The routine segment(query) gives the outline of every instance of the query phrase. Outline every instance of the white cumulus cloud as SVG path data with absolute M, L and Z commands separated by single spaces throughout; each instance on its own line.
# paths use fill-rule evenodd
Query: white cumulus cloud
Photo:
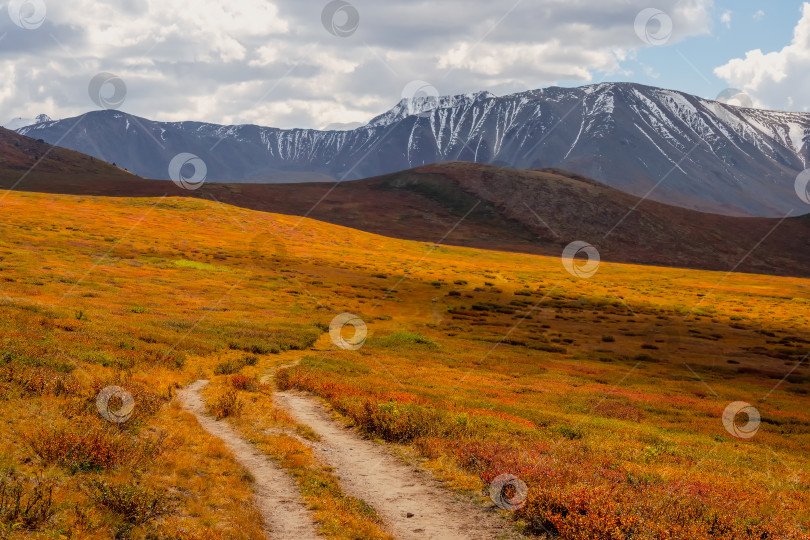
M 637 14 L 651 5 L 667 14 L 673 24 L 668 46 L 710 31 L 713 0 L 543 0 L 504 3 L 487 0 L 405 0 L 398 2 L 348 0 L 359 16 L 357 30 L 341 38 L 325 29 L 321 14 L 329 0 L 194 0 L 44 0 L 48 8 L 45 23 L 37 30 L 23 30 L 12 23 L 4 5 L 0 8 L 0 70 L 9 76 L 0 79 L 0 121 L 44 113 L 56 118 L 78 115 L 94 108 L 86 87 L 98 72 L 112 72 L 126 81 L 127 95 L 122 111 L 158 120 L 197 120 L 224 123 L 252 123 L 281 127 L 318 127 L 333 123 L 364 122 L 395 105 L 408 82 L 424 79 L 445 94 L 488 90 L 500 95 L 569 81 L 596 82 L 606 73 L 626 73 L 623 62 L 644 46 L 634 27 Z M 350 10 L 341 10 L 333 23 L 339 27 L 350 23 Z
M 743 90 L 751 96 L 757 106 L 779 109 L 810 111 L 810 94 L 807 90 L 810 86 L 810 2 L 804 2 L 802 9 L 802 16 L 794 31 L 793 41 L 779 51 L 766 53 L 759 49 L 746 52 L 744 58 L 732 59 L 726 64 L 715 69 L 715 74 L 729 83 L 729 85 Z
M 725 27 L 730 29 L 731 27 L 732 15 L 732 11 L 728 10 L 721 15 L 721 22 Z

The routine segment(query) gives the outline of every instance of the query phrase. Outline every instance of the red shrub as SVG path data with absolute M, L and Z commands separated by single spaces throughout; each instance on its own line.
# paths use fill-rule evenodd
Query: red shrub
M 244 375 L 238 374 L 230 377 L 230 383 L 235 389 L 240 390 L 254 392 L 258 390 L 258 385 L 257 381 L 253 378 Z

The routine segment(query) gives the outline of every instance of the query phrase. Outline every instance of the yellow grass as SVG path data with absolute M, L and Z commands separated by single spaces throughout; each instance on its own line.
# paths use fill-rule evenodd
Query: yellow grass
M 751 538 L 772 521 L 798 538 L 808 537 L 808 409 L 808 280 L 603 263 L 593 279 L 572 278 L 556 258 L 481 251 L 394 240 L 300 218 L 264 214 L 204 201 L 99 198 L 9 193 L 0 204 L 0 467 L 31 477 L 42 475 L 56 482 L 53 517 L 33 531 L 3 532 L 15 536 L 111 537 L 118 530 L 135 537 L 150 533 L 182 538 L 261 537 L 262 520 L 250 502 L 251 482 L 223 449 L 169 399 L 175 388 L 201 378 L 214 378 L 209 393 L 223 391 L 229 376 L 213 374 L 221 362 L 254 354 L 259 362 L 241 373 L 260 376 L 293 359 L 302 365 L 281 372 L 279 382 L 316 391 L 370 434 L 404 444 L 459 490 L 480 490 L 501 471 L 526 476 L 530 502 L 515 517 L 529 532 L 555 527 L 564 538 L 579 538 L 573 530 L 605 531 L 601 538 L 625 538 L 611 531 L 682 519 L 666 509 L 701 503 L 700 524 L 712 511 Z M 64 463 L 46 463 L 28 445 L 25 435 L 62 426 L 90 425 L 110 429 L 94 410 L 95 388 L 114 379 L 142 385 L 160 398 L 158 410 L 114 429 L 135 440 L 165 432 L 160 455 L 133 468 L 125 464 L 84 469 Z M 272 406 L 265 392 L 238 392 L 246 405 L 240 417 L 227 419 L 295 475 L 326 536 L 385 536 L 373 512 L 340 492 L 334 479 L 295 436 L 271 432 L 279 427 L 307 434 Z M 171 511 L 134 528 L 125 527 L 119 514 L 90 503 L 86 484 L 94 478 L 162 490 L 175 501 Z M 369 325 L 368 340 L 358 351 L 337 350 L 323 333 L 335 314 L 355 313 Z M 734 400 L 755 404 L 764 421 L 751 440 L 731 438 L 720 421 L 724 408 Z M 584 522 L 574 525 L 550 504 L 568 508 L 581 487 L 596 503 L 626 501 L 626 510 L 605 516 L 586 504 Z M 54 381 L 69 376 L 77 390 L 64 395 Z M 534 479 L 556 472 L 566 479 L 545 486 Z M 306 490 L 311 479 L 322 479 L 330 489 Z M 415 420 L 430 417 L 438 421 L 424 430 Z M 734 509 L 721 501 L 735 499 L 746 507 Z M 51 382 L 33 386 L 34 375 Z M 671 538 L 688 538 L 686 529 Z

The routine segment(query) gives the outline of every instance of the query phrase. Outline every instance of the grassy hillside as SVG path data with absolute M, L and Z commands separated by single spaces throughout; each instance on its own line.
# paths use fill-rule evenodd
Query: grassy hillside
M 249 501 L 251 477 L 172 400 L 177 387 L 204 377 L 213 381 L 207 396 L 213 409 L 242 429 L 278 429 L 278 434 L 254 433 L 261 448 L 294 474 L 326 537 L 387 537 L 367 504 L 342 494 L 335 477 L 288 430 L 307 432 L 272 404 L 272 386 L 258 381 L 284 364 L 277 383 L 315 392 L 371 435 L 391 442 L 459 490 L 481 492 L 502 472 L 519 476 L 528 485 L 528 501 L 512 515 L 517 526 L 534 535 L 554 533 L 563 538 L 808 538 L 810 466 L 805 453 L 810 441 L 810 376 L 805 359 L 810 343 L 809 280 L 604 263 L 592 279 L 576 279 L 565 271 L 559 258 L 448 247 L 387 238 L 310 220 L 253 211 L 214 202 L 180 198 L 107 198 L 10 192 L 2 197 L 0 228 L 0 489 L 33 503 L 22 513 L 0 496 L 0 534 L 15 537 L 261 538 L 261 518 Z M 334 348 L 326 332 L 334 316 L 353 312 L 369 326 L 366 345 L 355 351 Z M 761 412 L 762 424 L 753 439 L 733 438 L 723 426 L 722 411 L 735 400 L 751 403 Z M 107 421 L 96 410 L 100 389 L 121 385 L 134 396 L 133 417 L 120 424 Z
M 587 178 L 559 170 L 519 170 L 467 163 L 447 163 L 432 165 L 365 180 L 339 183 L 249 184 L 206 184 L 196 191 L 185 191 L 171 182 L 146 180 L 81 154 L 48 146 L 0 128 L 0 188 L 14 188 L 22 191 L 94 196 L 143 197 L 177 196 L 194 198 L 269 212 L 303 216 L 390 237 L 486 249 L 556 256 L 572 241 L 583 240 L 597 247 L 603 260 L 639 264 L 810 277 L 810 218 L 790 215 L 783 219 L 734 218 L 697 212 L 637 198 Z M 34 163 L 39 163 L 31 173 L 26 172 Z
M 77 188 L 82 185 L 86 185 L 88 180 L 127 181 L 138 179 L 138 177 L 108 163 L 84 154 L 59 147 L 55 147 L 42 141 L 23 136 L 0 127 L 0 183 L 12 185 L 27 179 L 47 183 L 57 182 L 63 184 L 65 189 Z

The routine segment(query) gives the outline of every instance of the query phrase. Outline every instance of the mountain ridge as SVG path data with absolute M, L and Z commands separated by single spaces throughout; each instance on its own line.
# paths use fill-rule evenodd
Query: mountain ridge
M 95 111 L 79 117 L 21 128 L 19 132 L 114 162 L 144 177 L 168 179 L 168 164 L 177 153 L 190 152 L 205 160 L 211 181 L 279 182 L 293 176 L 297 181 L 360 179 L 439 162 L 466 161 L 520 169 L 560 168 L 588 176 L 617 189 L 670 204 L 712 213 L 773 217 L 802 214 L 808 207 L 795 196 L 795 178 L 810 162 L 810 114 L 745 109 L 675 91 L 629 83 L 604 83 L 576 88 L 551 87 L 498 97 L 487 92 L 399 101 L 391 110 L 352 130 L 277 129 L 253 125 L 222 126 L 200 122 L 155 122 L 116 111 Z
M 519 170 L 462 162 L 433 164 L 367 179 L 337 183 L 263 184 L 206 183 L 194 191 L 183 190 L 172 182 L 143 179 L 94 158 L 46 144 L 0 128 L 0 189 L 101 197 L 153 198 L 156 202 L 164 197 L 198 198 L 266 212 L 306 217 L 389 237 L 500 251 L 560 256 L 564 247 L 577 240 L 594 244 L 604 261 L 676 267 L 810 277 L 810 215 L 784 219 L 730 217 L 698 212 L 636 197 L 583 176 L 559 169 Z

